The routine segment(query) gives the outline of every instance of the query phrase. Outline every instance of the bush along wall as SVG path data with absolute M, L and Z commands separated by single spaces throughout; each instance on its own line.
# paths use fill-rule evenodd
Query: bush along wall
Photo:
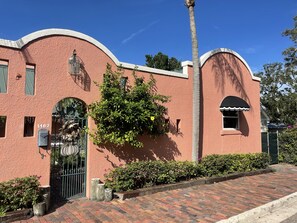
M 291 128 L 293 129 L 288 129 L 284 131 L 282 131 L 279 135 L 279 161 L 291 164 L 297 165 L 297 128 Z
M 157 185 L 174 183 L 185 180 L 189 180 L 194 178 L 226 175 L 231 173 L 240 172 L 245 172 L 267 168 L 269 164 L 269 156 L 265 153 L 257 153 L 255 154 L 210 155 L 203 158 L 201 163 L 197 163 L 188 161 L 146 161 L 134 162 L 114 169 L 105 175 L 105 186 L 110 188 L 117 192 L 121 191 L 125 191 L 154 186 Z
M 39 180 L 37 176 L 30 176 L 28 177 L 20 178 L 16 178 L 12 180 L 0 183 L 0 211 L 4 213 L 5 212 L 18 210 L 28 208 L 32 208 L 33 204 L 37 203 L 41 199 L 41 195 L 39 187 L 40 185 Z
M 201 164 L 205 168 L 204 176 L 210 177 L 213 176 L 221 176 L 233 173 L 246 172 L 261 169 L 265 169 L 268 167 L 270 159 L 268 153 L 256 153 L 252 154 L 238 154 L 216 155 L 210 155 L 203 158 Z

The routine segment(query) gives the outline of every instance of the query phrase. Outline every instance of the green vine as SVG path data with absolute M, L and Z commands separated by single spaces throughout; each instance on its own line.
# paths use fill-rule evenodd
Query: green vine
M 162 134 L 166 133 L 167 125 L 165 118 L 167 110 L 162 104 L 170 101 L 168 96 L 161 95 L 156 92 L 156 80 L 151 76 L 149 81 L 145 83 L 144 78 L 136 76 L 136 74 L 133 70 L 134 84 L 123 86 L 121 79 L 123 80 L 123 72 L 121 68 L 118 68 L 117 71 L 112 71 L 111 65 L 107 64 L 106 72 L 104 75 L 103 83 L 101 85 L 95 82 L 98 87 L 101 94 L 101 100 L 91 103 L 88 108 L 88 115 L 94 119 L 97 129 L 93 132 L 88 131 L 89 134 L 95 145 L 110 143 L 120 146 L 127 144 L 138 148 L 143 147 L 143 143 L 139 141 L 138 136 L 143 134 L 154 135 Z

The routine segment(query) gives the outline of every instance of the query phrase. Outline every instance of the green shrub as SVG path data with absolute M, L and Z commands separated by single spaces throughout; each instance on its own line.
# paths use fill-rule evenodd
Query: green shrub
M 297 128 L 291 128 L 293 129 L 288 129 L 284 131 L 279 134 L 279 161 L 282 162 L 293 164 L 297 165 Z
M 142 161 L 138 162 L 134 162 L 121 167 L 116 168 L 106 175 L 105 185 L 110 188 L 116 191 L 124 191 L 131 190 L 163 184 L 168 184 L 178 182 L 182 180 L 187 180 L 193 178 L 198 177 L 202 175 L 202 168 L 200 164 L 196 164 L 192 162 L 187 161 L 183 162 L 179 161 L 170 161 L 166 162 L 162 161 Z
M 28 177 L 20 178 L 16 178 L 12 180 L 0 183 L 0 210 L 4 211 L 12 211 L 25 208 L 30 208 L 33 204 L 38 202 L 39 201 L 41 197 L 39 188 L 40 184 L 37 176 L 30 176 Z
M 121 167 L 115 168 L 106 175 L 105 185 L 115 191 L 125 191 L 158 185 L 175 183 L 184 180 L 188 180 L 194 178 L 208 176 L 206 177 L 224 175 L 237 172 L 246 172 L 254 170 L 267 168 L 269 163 L 269 156 L 265 153 L 257 153 L 255 154 L 210 155 L 204 158 L 200 164 L 188 161 L 170 161 L 166 162 L 162 161 L 146 161 L 134 162 Z
M 167 108 L 162 104 L 169 101 L 169 97 L 157 93 L 156 82 L 152 75 L 146 82 L 143 77 L 138 77 L 133 70 L 134 84 L 124 86 L 122 85 L 123 71 L 119 67 L 118 71 L 112 71 L 111 65 L 108 64 L 104 76 L 102 84 L 95 83 L 99 88 L 101 99 L 98 101 L 91 103 L 88 108 L 88 115 L 94 120 L 97 127 L 95 131 L 87 130 L 94 144 L 99 145 L 110 143 L 118 146 L 118 148 L 128 145 L 137 148 L 143 147 L 143 143 L 139 140 L 138 136 L 143 135 L 156 135 L 165 134 L 167 130 L 167 126 L 165 116 L 167 112 Z
M 205 176 L 219 176 L 233 173 L 238 172 L 246 172 L 255 170 L 260 169 L 264 169 L 268 167 L 269 163 L 269 158 L 268 154 L 264 153 L 256 153 L 252 154 L 238 154 L 216 155 L 210 155 L 203 158 L 201 163 L 205 170 Z

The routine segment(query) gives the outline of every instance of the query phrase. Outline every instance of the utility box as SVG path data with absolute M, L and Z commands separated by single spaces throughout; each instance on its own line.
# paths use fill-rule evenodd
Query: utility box
M 46 147 L 48 146 L 49 132 L 47 129 L 40 129 L 38 132 L 38 146 L 41 147 Z

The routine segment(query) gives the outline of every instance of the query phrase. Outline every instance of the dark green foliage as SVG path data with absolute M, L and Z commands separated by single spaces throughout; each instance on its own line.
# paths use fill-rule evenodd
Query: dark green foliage
M 293 69 L 297 67 L 297 28 L 297 16 L 295 16 L 294 19 L 294 26 L 292 29 L 288 29 L 283 32 L 283 35 L 288 37 L 293 41 L 294 45 L 290 47 L 283 52 L 283 54 L 285 57 L 285 62 L 286 67 L 290 69 L 290 71 L 293 71 L 296 76 L 296 69 Z
M 294 18 L 294 26 L 292 29 L 288 29 L 283 32 L 283 35 L 289 37 L 293 42 L 293 46 L 288 48 L 283 51 L 284 59 L 284 63 L 277 63 L 267 64 L 263 66 L 265 71 L 259 72 L 255 75 L 261 77 L 261 102 L 267 109 L 267 113 L 270 118 L 270 122 L 280 123 L 284 123 L 290 125 L 295 124 L 297 119 L 297 52 L 297 15 Z
M 270 122 L 275 123 L 279 123 L 294 124 L 297 118 L 297 96 L 294 89 L 292 85 L 292 76 L 286 70 L 284 66 L 280 63 L 274 63 L 272 64 L 267 64 L 263 66 L 264 71 L 257 74 L 261 79 L 261 102 L 263 106 L 267 109 L 268 116 L 270 117 Z
M 279 161 L 291 164 L 293 164 L 297 165 L 297 128 L 291 128 L 293 129 L 288 129 L 284 131 L 282 131 L 279 135 Z
M 143 147 L 143 143 L 138 140 L 137 137 L 144 134 L 153 135 L 164 134 L 166 131 L 166 123 L 165 116 L 167 109 L 160 103 L 165 103 L 169 101 L 169 97 L 157 94 L 155 85 L 156 81 L 151 77 L 149 81 L 145 82 L 143 78 L 136 76 L 135 72 L 133 73 L 134 81 L 133 87 L 127 84 L 126 86 L 121 85 L 121 78 L 123 75 L 120 69 L 115 72 L 111 70 L 111 66 L 108 64 L 102 85 L 98 85 L 101 95 L 101 100 L 93 103 L 89 105 L 88 115 L 92 117 L 97 125 L 95 133 L 88 131 L 95 145 L 110 143 L 120 146 L 127 144 L 129 144 L 134 147 Z
M 178 71 L 182 69 L 181 62 L 177 60 L 177 59 L 173 57 L 169 58 L 168 55 L 166 55 L 160 52 L 157 53 L 159 54 L 153 55 L 145 55 L 146 59 L 146 66 L 154 68 L 166 70 L 171 71 Z
M 218 176 L 238 172 L 245 172 L 254 170 L 267 168 L 269 163 L 269 156 L 266 154 L 259 153 L 257 154 L 221 155 L 211 155 L 204 158 L 200 164 L 188 161 L 148 161 L 134 162 L 114 169 L 106 175 L 105 185 L 110 188 L 116 191 L 127 191 L 157 185 L 175 183 L 184 180 L 207 176 Z
M 165 161 L 142 161 L 138 162 L 134 162 L 121 167 L 116 168 L 106 175 L 105 185 L 110 188 L 116 191 L 124 191 L 147 187 L 163 184 L 168 184 L 178 182 L 182 180 L 186 180 L 197 177 L 201 176 L 202 172 L 202 168 L 200 164 L 195 163 L 186 161 L 185 162 L 173 161 L 163 162 Z
M 0 210 L 11 211 L 12 211 L 25 208 L 31 208 L 33 204 L 34 204 L 40 201 L 41 197 L 40 189 L 39 188 L 40 184 L 37 176 L 31 176 L 27 177 L 21 178 L 16 178 L 12 180 L 0 183 Z
M 205 176 L 219 176 L 239 172 L 247 172 L 259 169 L 264 169 L 268 167 L 269 161 L 269 157 L 267 153 L 255 153 L 253 154 L 238 154 L 216 155 L 210 155 L 203 158 L 201 163 L 205 170 Z

